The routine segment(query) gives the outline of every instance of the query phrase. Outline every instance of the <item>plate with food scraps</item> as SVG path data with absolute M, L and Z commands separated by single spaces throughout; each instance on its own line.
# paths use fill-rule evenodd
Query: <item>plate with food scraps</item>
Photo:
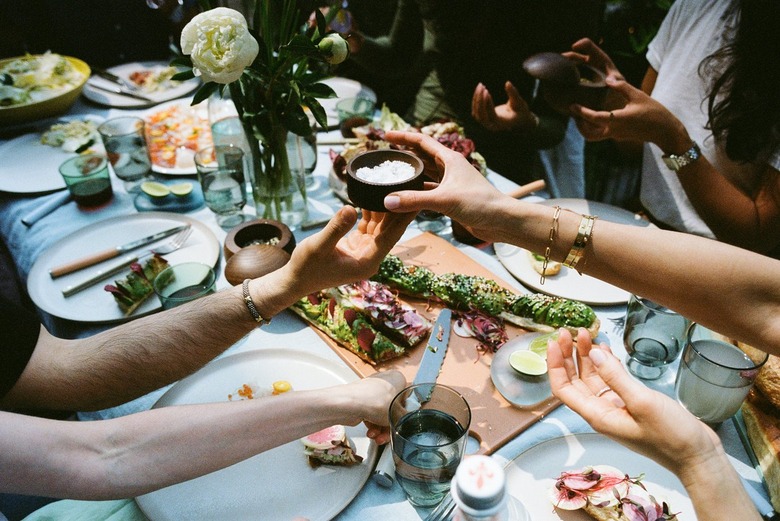
M 66 160 L 88 149 L 103 153 L 104 149 L 96 128 L 104 119 L 91 115 L 64 116 L 41 132 L 37 132 L 21 135 L 0 145 L 0 191 L 19 194 L 40 193 L 61 190 L 66 187 L 63 179 L 59 172 L 60 165 Z
M 221 245 L 214 234 L 205 224 L 186 216 L 167 212 L 142 212 L 111 218 L 87 226 L 61 239 L 38 256 L 29 273 L 27 286 L 28 292 L 33 301 L 41 310 L 54 316 L 73 321 L 93 323 L 110 323 L 126 321 L 158 311 L 162 307 L 156 296 L 151 295 L 130 315 L 126 316 L 115 301 L 111 293 L 104 290 L 104 286 L 124 278 L 131 272 L 129 260 L 139 255 L 141 264 L 150 257 L 148 249 L 168 242 L 170 237 L 87 268 L 53 279 L 49 274 L 49 270 L 56 266 L 166 230 L 184 224 L 190 224 L 193 231 L 181 248 L 163 256 L 170 265 L 193 261 L 215 266 L 220 258 Z M 62 291 L 70 286 L 90 278 L 107 267 L 119 264 L 123 259 L 128 261 L 126 268 L 75 294 L 65 297 Z
M 667 502 L 672 513 L 677 513 L 680 520 L 696 520 L 693 506 L 682 484 L 674 474 L 654 461 L 627 448 L 601 434 L 591 433 L 578 433 L 555 438 L 534 445 L 509 462 L 505 467 L 508 492 L 521 501 L 533 521 L 588 521 L 593 519 L 583 510 L 564 510 L 553 505 L 550 491 L 563 471 L 579 471 L 587 466 L 610 465 L 634 478 L 644 475 L 641 482 L 659 502 Z
M 165 62 L 153 61 L 142 61 L 123 64 L 108 68 L 106 72 L 119 78 L 119 84 L 102 77 L 94 70 L 91 77 L 84 87 L 83 95 L 91 101 L 107 106 L 119 108 L 142 108 L 179 98 L 191 93 L 200 85 L 200 81 L 196 78 L 183 81 L 172 80 L 171 77 L 179 71 Z M 107 91 L 102 89 L 114 90 L 121 87 L 149 99 L 148 101 Z
M 544 285 L 540 281 L 540 273 L 534 266 L 541 267 L 540 257 L 522 248 L 507 243 L 495 243 L 494 247 L 497 257 L 507 270 L 524 285 L 532 290 L 550 295 L 579 301 L 592 305 L 617 305 L 627 303 L 630 295 L 627 291 L 608 283 L 587 275 L 580 275 L 577 271 L 560 265 L 560 271 L 554 275 L 547 274 Z M 597 216 L 601 220 L 637 226 L 651 226 L 651 224 L 640 216 L 629 211 L 603 203 L 581 199 L 563 199 L 544 200 L 537 203 L 547 206 L 559 206 L 577 213 Z
M 178 100 L 147 110 L 143 115 L 147 144 L 151 158 L 153 172 L 165 175 L 192 175 L 197 173 L 194 162 L 195 152 L 213 144 L 208 117 L 207 100 L 196 105 L 191 105 L 189 100 Z
M 297 439 L 226 468 L 198 478 L 135 498 L 138 506 L 151 521 L 173 521 L 183 519 L 256 519 L 289 521 L 299 516 L 314 521 L 325 521 L 335 518 L 362 489 L 369 477 L 377 457 L 376 443 L 366 436 L 366 426 L 346 427 L 347 435 L 357 454 L 364 459 L 360 464 L 348 467 L 324 465 L 314 469 L 308 463 L 303 444 Z M 283 349 L 257 349 L 223 357 L 208 364 L 199 371 L 177 383 L 163 395 L 154 407 L 240 400 L 248 395 L 243 385 L 250 386 L 252 398 L 271 401 L 278 398 L 272 395 L 273 383 L 282 379 L 290 384 L 293 392 L 318 389 L 352 382 L 359 379 L 346 365 L 287 347 Z M 258 436 L 263 436 L 262 428 L 258 428 Z
M 522 367 L 512 363 L 512 354 L 529 351 L 546 360 L 546 340 L 557 333 L 530 333 L 519 336 L 505 343 L 494 355 L 490 370 L 491 379 L 499 392 L 508 401 L 518 407 L 530 407 L 551 397 L 552 393 L 546 368 L 542 374 L 531 371 L 523 371 Z

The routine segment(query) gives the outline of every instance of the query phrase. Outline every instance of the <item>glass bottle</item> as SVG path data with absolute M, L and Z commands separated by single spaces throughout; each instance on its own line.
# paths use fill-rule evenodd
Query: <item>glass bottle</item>
M 452 482 L 451 493 L 456 506 L 453 516 L 453 521 L 529 521 L 528 513 L 520 501 L 506 491 L 506 477 L 503 468 L 491 457 L 479 455 L 474 455 L 465 458 L 458 467 Z

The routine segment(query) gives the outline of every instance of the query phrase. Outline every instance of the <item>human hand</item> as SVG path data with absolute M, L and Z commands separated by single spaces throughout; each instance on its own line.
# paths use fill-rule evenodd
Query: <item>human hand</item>
M 515 129 L 526 131 L 532 130 L 537 124 L 538 120 L 528 107 L 528 105 L 511 82 L 505 82 L 505 89 L 508 99 L 507 103 L 495 107 L 492 96 L 483 84 L 479 83 L 475 89 L 472 99 L 472 106 L 471 113 L 475 120 L 488 130 L 493 131 L 509 131 Z
M 314 291 L 368 278 L 376 273 L 380 263 L 399 239 L 414 217 L 415 213 L 397 214 L 374 212 L 363 210 L 361 219 L 356 229 L 350 232 L 357 219 L 356 210 L 348 205 L 339 210 L 322 231 L 302 241 L 293 252 L 290 262 L 281 269 L 286 270 L 284 280 L 290 283 L 296 296 L 302 296 Z
M 561 329 L 557 341 L 548 341 L 548 357 L 549 379 L 553 394 L 581 416 L 595 429 L 635 451 L 648 456 L 678 475 L 705 463 L 720 448 L 720 441 L 715 433 L 672 399 L 639 383 L 630 376 L 604 343 L 594 347 L 586 330 L 580 329 L 577 336 L 576 367 L 574 358 L 572 338 L 570 332 Z
M 668 153 L 679 153 L 690 148 L 691 139 L 681 122 L 664 106 L 641 90 L 634 87 L 625 81 L 608 78 L 607 83 L 609 89 L 624 98 L 626 102 L 623 108 L 607 111 L 595 111 L 579 105 L 572 105 L 570 109 L 580 131 L 587 140 L 594 141 L 613 139 L 627 141 L 652 142 Z
M 607 77 L 611 77 L 618 80 L 625 80 L 625 78 L 608 55 L 597 45 L 587 37 L 579 40 L 572 45 L 572 51 L 562 53 L 562 55 L 570 59 L 587 64 L 605 73 Z
M 352 403 L 359 407 L 358 416 L 358 422 L 362 419 L 368 428 L 367 435 L 381 445 L 390 441 L 388 410 L 393 399 L 406 385 L 406 379 L 403 374 L 395 370 L 390 370 L 377 373 L 369 377 L 347 385 L 342 388 Z
M 431 190 L 396 192 L 387 196 L 384 201 L 385 207 L 394 212 L 416 212 L 423 209 L 431 210 L 446 214 L 461 223 L 474 235 L 482 240 L 493 241 L 498 239 L 499 230 L 494 218 L 497 207 L 511 198 L 500 192 L 475 169 L 462 154 L 446 147 L 433 138 L 420 133 L 391 131 L 386 133 L 385 139 L 393 143 L 409 148 L 423 160 L 426 166 L 426 173 L 439 182 L 425 184 Z

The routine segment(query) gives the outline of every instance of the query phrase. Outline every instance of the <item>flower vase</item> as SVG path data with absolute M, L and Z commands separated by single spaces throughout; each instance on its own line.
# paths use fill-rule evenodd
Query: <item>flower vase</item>
M 300 146 L 302 140 L 285 129 L 277 129 L 263 144 L 250 137 L 249 142 L 253 164 L 251 182 L 257 217 L 279 221 L 294 229 L 308 219 L 308 205 L 306 191 L 305 168 L 296 158 L 302 156 L 300 151 L 295 149 Z

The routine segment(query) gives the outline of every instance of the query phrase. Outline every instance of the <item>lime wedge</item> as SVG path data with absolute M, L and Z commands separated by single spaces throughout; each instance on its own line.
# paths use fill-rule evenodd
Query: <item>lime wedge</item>
M 524 374 L 534 376 L 539 376 L 545 374 L 547 371 L 547 364 L 544 358 L 534 352 L 526 350 L 520 350 L 512 353 L 509 358 L 510 366 L 517 371 Z
M 152 197 L 159 198 L 166 197 L 170 193 L 170 189 L 165 185 L 161 183 L 153 181 L 148 181 L 141 184 L 141 190 L 148 195 Z
M 546 360 L 547 356 L 547 348 L 548 340 L 552 339 L 557 341 L 558 337 L 558 330 L 553 332 L 541 335 L 533 339 L 529 344 L 529 350 L 541 356 Z
M 192 183 L 185 182 L 181 183 L 174 184 L 169 186 L 170 192 L 179 197 L 185 196 L 191 193 L 193 189 Z

